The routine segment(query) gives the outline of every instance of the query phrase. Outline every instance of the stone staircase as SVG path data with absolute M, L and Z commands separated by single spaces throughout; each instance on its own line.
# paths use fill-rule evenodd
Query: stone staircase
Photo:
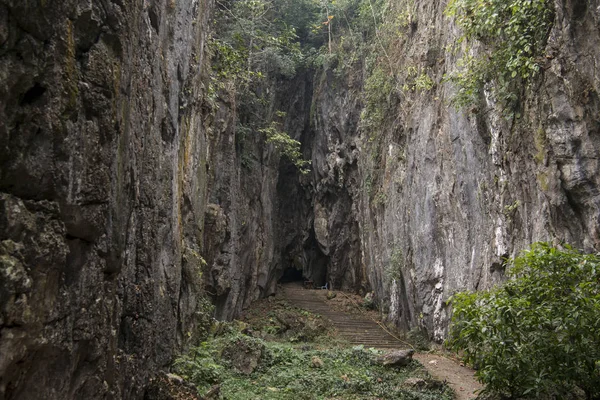
M 327 302 L 326 297 L 327 290 L 309 289 L 304 289 L 301 285 L 295 284 L 287 284 L 283 286 L 283 293 L 290 304 L 322 316 L 331 320 L 334 326 L 338 331 L 341 337 L 349 341 L 351 344 L 382 349 L 398 349 L 407 348 L 407 345 L 399 341 L 385 331 L 374 321 L 366 317 L 333 310 Z
M 346 339 L 353 345 L 363 345 L 367 348 L 371 347 L 384 350 L 389 349 L 407 349 L 408 345 L 399 341 L 385 331 L 375 322 L 367 317 L 334 310 L 326 298 L 327 290 L 304 289 L 300 284 L 291 283 L 283 285 L 283 293 L 290 304 L 330 319 L 341 336 Z M 433 377 L 440 381 L 446 381 L 454 391 L 456 400 L 475 400 L 478 392 L 484 387 L 475 379 L 473 371 L 442 355 L 418 353 L 412 357 L 423 365 Z M 338 297 L 344 294 L 338 292 Z

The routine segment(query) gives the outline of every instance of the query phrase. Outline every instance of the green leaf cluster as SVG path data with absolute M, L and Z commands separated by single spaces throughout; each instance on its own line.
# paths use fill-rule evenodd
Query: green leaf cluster
M 507 109 L 515 108 L 518 101 L 518 90 L 521 83 L 527 81 L 538 73 L 540 69 L 539 57 L 543 55 L 545 46 L 554 17 L 553 2 L 548 0 L 451 0 L 446 9 L 446 14 L 454 18 L 458 26 L 462 28 L 463 35 L 460 39 L 470 41 L 477 40 L 482 44 L 484 51 L 477 56 L 468 55 L 463 58 L 461 69 L 448 77 L 459 86 L 455 102 L 459 107 L 476 103 L 484 85 L 492 81 L 495 94 L 499 102 Z M 465 53 L 469 54 L 470 48 Z
M 301 149 L 301 142 L 291 138 L 287 133 L 281 130 L 281 124 L 277 121 L 272 121 L 270 125 L 259 130 L 259 132 L 265 134 L 267 143 L 272 143 L 279 152 L 295 165 L 302 174 L 306 174 L 310 171 L 309 167 L 311 163 L 310 161 L 303 159 Z M 280 112 L 278 113 L 282 116 L 285 114 Z
M 301 144 L 281 129 L 281 116 L 274 117 L 269 105 L 274 99 L 273 87 L 281 81 L 295 76 L 298 70 L 306 64 L 308 51 L 304 49 L 298 32 L 307 40 L 307 24 L 314 19 L 319 7 L 315 0 L 299 0 L 295 2 L 288 0 L 217 0 L 214 34 L 208 45 L 211 52 L 212 68 L 211 81 L 207 93 L 207 102 L 214 109 L 220 106 L 219 98 L 231 108 L 236 118 L 236 140 L 242 165 L 251 168 L 253 158 L 246 139 L 253 133 L 266 135 L 266 142 L 272 144 L 303 173 L 307 173 L 309 162 L 302 159 Z
M 402 251 L 398 248 L 394 248 L 391 255 L 388 264 L 384 268 L 383 274 L 385 284 L 389 287 L 393 281 L 397 281 L 402 279 L 402 271 L 404 267 L 404 263 Z
M 296 68 L 302 58 L 302 54 L 294 26 L 288 25 L 281 17 L 281 8 L 279 2 L 272 0 L 247 0 L 231 1 L 223 0 L 217 2 L 216 25 L 216 33 L 213 42 L 214 50 L 213 67 L 219 78 L 236 80 L 236 84 L 250 84 L 253 78 L 260 78 L 266 75 L 278 74 L 288 77 L 295 75 Z
M 385 64 L 377 64 L 366 78 L 363 90 L 364 107 L 361 114 L 361 124 L 366 131 L 370 133 L 370 137 L 376 136 L 383 123 L 392 103 L 395 90 L 396 79 Z
M 508 272 L 509 279 L 505 284 L 490 291 L 475 293 L 464 292 L 456 294 L 450 300 L 453 307 L 453 316 L 450 334 L 447 344 L 450 348 L 462 351 L 466 360 L 477 368 L 477 377 L 487 385 L 487 390 L 513 397 L 537 397 L 550 394 L 560 397 L 577 387 L 583 390 L 590 399 L 600 397 L 600 256 L 583 254 L 567 246 L 560 250 L 547 243 L 537 243 L 512 261 L 513 266 Z

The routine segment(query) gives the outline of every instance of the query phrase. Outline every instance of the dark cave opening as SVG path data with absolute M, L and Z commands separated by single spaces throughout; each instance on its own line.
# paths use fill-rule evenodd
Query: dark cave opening
M 328 282 L 329 276 L 328 272 L 330 263 L 330 258 L 322 252 L 317 241 L 313 229 L 304 243 L 300 254 L 297 249 L 295 258 L 289 255 L 294 253 L 294 247 L 290 246 L 284 253 L 288 255 L 284 259 L 284 266 L 282 274 L 277 283 L 283 284 L 295 282 L 302 282 L 311 281 L 313 286 L 316 288 L 323 286 Z
M 290 266 L 283 271 L 283 275 L 279 281 L 281 283 L 301 282 L 305 280 L 306 280 L 303 275 L 303 271 L 298 269 L 294 266 Z
M 20 105 L 32 104 L 37 100 L 43 96 L 47 89 L 36 82 L 33 87 L 30 88 L 23 96 L 20 102 Z

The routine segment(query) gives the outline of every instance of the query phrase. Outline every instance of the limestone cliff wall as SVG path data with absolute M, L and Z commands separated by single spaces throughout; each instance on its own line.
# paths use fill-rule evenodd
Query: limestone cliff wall
M 193 337 L 202 310 L 198 295 L 201 290 L 201 249 L 207 181 L 207 144 L 199 102 L 202 84 L 200 72 L 211 0 L 60 0 L 1 0 L 0 11 L 0 399 L 26 399 L 143 398 L 143 387 L 150 373 L 170 362 L 174 353 Z
M 243 110 L 236 110 L 235 105 L 225 101 L 229 97 L 224 94 L 215 107 L 209 140 L 209 203 L 206 214 L 204 242 L 204 254 L 208 265 L 205 280 L 207 291 L 215 302 L 217 319 L 230 319 L 237 316 L 255 300 L 275 293 L 277 284 L 286 268 L 308 269 L 316 262 L 309 236 L 312 226 L 311 178 L 302 176 L 290 161 L 281 157 L 280 152 L 271 144 L 266 143 L 266 136 L 255 130 L 247 131 L 240 127 L 240 118 L 250 118 Z M 272 78 L 264 82 L 265 101 L 268 105 L 261 112 L 261 124 L 273 120 L 275 111 L 285 112 L 286 116 L 281 128 L 295 139 L 310 143 L 309 115 L 312 96 L 312 80 L 310 75 L 301 75 L 292 80 Z
M 600 149 L 599 84 L 600 4 L 596 1 L 556 0 L 556 18 L 550 35 L 543 72 L 530 90 L 526 91 L 523 117 L 514 121 L 502 118 L 489 95 L 477 107 L 459 111 L 448 105 L 455 89 L 442 76 L 456 69 L 459 55 L 446 50 L 457 43 L 457 29 L 443 13 L 445 1 L 398 1 L 398 7 L 406 10 L 410 20 L 400 35 L 393 56 L 399 58 L 400 93 L 389 101 L 391 108 L 381 129 L 372 136 L 360 128 L 362 74 L 354 72 L 339 77 L 325 71 L 316 89 L 314 125 L 317 132 L 312 148 L 316 190 L 314 212 L 320 244 L 333 248 L 331 264 L 348 270 L 337 277 L 338 285 L 351 286 L 363 272 L 391 320 L 401 327 L 420 327 L 437 340 L 443 339 L 449 318 L 445 301 L 457 290 L 487 288 L 503 279 L 504 257 L 513 256 L 533 242 L 541 240 L 570 243 L 588 251 L 600 251 L 599 154 Z M 408 68 L 428 73 L 435 85 L 430 89 L 416 90 Z
M 203 326 L 202 287 L 216 304 L 216 317 L 232 319 L 257 298 L 272 294 L 285 270 L 294 267 L 320 284 L 330 282 L 335 289 L 372 290 L 391 321 L 403 328 L 419 327 L 438 340 L 444 336 L 449 317 L 445 302 L 457 289 L 484 289 L 503 279 L 504 259 L 537 240 L 565 241 L 590 251 L 600 251 L 598 175 L 600 127 L 597 67 L 600 55 L 600 5 L 597 0 L 558 0 L 543 73 L 526 94 L 522 119 L 503 120 L 489 96 L 471 110 L 456 110 L 447 104 L 455 89 L 441 77 L 456 68 L 459 55 L 445 50 L 456 43 L 458 30 L 443 14 L 445 2 L 397 0 L 396 7 L 408 10 L 409 21 L 396 42 L 395 60 L 403 72 L 396 95 L 389 97 L 383 125 L 374 135 L 360 124 L 366 68 L 360 61 L 342 74 L 332 66 L 264 84 L 268 102 L 262 116 L 268 122 L 276 111 L 287 111 L 283 129 L 303 144 L 303 155 L 312 160 L 312 173 L 303 177 L 259 134 L 238 129 L 239 105 L 206 98 L 202 71 L 208 67 L 204 49 L 212 0 L 143 0 L 0 1 L 0 399 L 141 398 L 149 374 L 169 363 Z M 428 91 L 412 88 L 410 68 L 427 72 L 434 84 Z
M 505 260 L 539 240 L 570 243 L 589 251 L 600 251 L 598 179 L 599 124 L 597 71 L 600 9 L 595 1 L 556 0 L 556 16 L 549 39 L 542 73 L 523 95 L 524 109 L 521 119 L 503 118 L 489 93 L 476 107 L 458 110 L 449 104 L 456 89 L 442 78 L 457 69 L 461 52 L 450 51 L 458 44 L 459 30 L 444 13 L 446 2 L 400 0 L 393 3 L 393 12 L 402 12 L 406 18 L 389 53 L 398 69 L 398 81 L 380 108 L 385 111 L 382 126 L 375 132 L 366 129 L 360 118 L 365 106 L 365 79 L 370 73 L 363 58 L 342 67 L 343 57 L 291 79 L 270 82 L 266 120 L 277 110 L 289 112 L 285 128 L 294 137 L 303 141 L 304 155 L 312 160 L 312 171 L 306 178 L 295 175 L 256 131 L 244 138 L 236 130 L 235 104 L 221 104 L 212 125 L 210 188 L 205 247 L 209 271 L 205 280 L 218 305 L 218 317 L 233 318 L 254 299 L 272 293 L 285 268 L 296 267 L 321 285 L 328 281 L 334 288 L 366 292 L 372 289 L 390 321 L 403 328 L 419 328 L 438 341 L 444 337 L 450 317 L 446 302 L 455 291 L 485 289 L 504 279 Z M 420 89 L 414 82 L 418 74 L 428 74 L 434 86 Z M 334 36 L 334 51 L 348 51 L 338 47 Z

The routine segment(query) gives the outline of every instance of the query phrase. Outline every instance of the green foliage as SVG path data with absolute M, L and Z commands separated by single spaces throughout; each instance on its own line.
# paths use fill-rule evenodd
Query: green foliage
M 239 79 L 243 83 L 251 77 L 273 74 L 279 74 L 289 77 L 295 75 L 295 68 L 302 56 L 295 29 L 289 26 L 278 17 L 279 11 L 275 0 L 251 0 L 229 1 L 218 1 L 217 24 L 217 61 L 214 65 L 219 75 L 223 78 L 231 77 Z
M 485 50 L 480 56 L 475 57 L 468 55 L 463 58 L 461 70 L 450 76 L 450 80 L 456 83 L 459 91 L 454 101 L 457 106 L 473 104 L 477 101 L 483 87 L 488 82 L 493 82 L 495 96 L 505 108 L 510 109 L 516 106 L 518 98 L 518 87 L 521 82 L 525 82 L 537 74 L 540 68 L 537 58 L 542 55 L 553 19 L 553 1 L 547 0 L 450 0 L 445 13 L 454 19 L 464 32 L 461 40 L 477 40 L 481 42 Z
M 584 390 L 589 398 L 599 398 L 600 388 L 600 256 L 583 254 L 569 247 L 559 250 L 546 243 L 537 243 L 514 260 L 513 266 L 508 272 L 509 280 L 502 286 L 486 292 L 474 293 L 461 292 L 451 298 L 454 314 L 448 345 L 455 350 L 463 350 L 466 361 L 478 368 L 477 377 L 487 385 L 487 390 L 514 397 L 569 393 L 575 385 Z
M 384 281 L 387 286 L 391 285 L 393 281 L 399 281 L 402 277 L 402 270 L 404 266 L 404 261 L 402 251 L 398 248 L 394 248 L 391 255 L 388 264 L 384 268 L 383 274 L 384 276 Z
M 394 76 L 384 64 L 378 64 L 372 71 L 366 79 L 363 90 L 364 107 L 361 116 L 361 123 L 364 129 L 368 132 L 370 137 L 373 138 L 382 126 L 388 111 L 393 101 L 393 97 L 395 93 L 395 86 L 396 80 Z
M 311 162 L 302 158 L 301 147 L 301 143 L 298 141 L 293 139 L 285 132 L 281 130 L 281 123 L 277 121 L 272 121 L 270 125 L 259 130 L 259 132 L 264 134 L 267 138 L 267 142 L 272 144 L 290 161 L 295 165 L 302 174 L 306 174 L 310 171 L 309 166 Z M 277 115 L 281 118 L 285 117 L 285 113 L 277 112 Z
M 364 69 L 362 94 L 363 108 L 361 115 L 361 127 L 372 142 L 379 136 L 387 118 L 393 113 L 394 107 L 399 101 L 401 83 L 405 71 L 397 62 L 402 57 L 395 53 L 401 48 L 400 42 L 408 30 L 413 18 L 414 1 L 392 2 L 388 0 L 347 0 L 334 2 L 337 7 L 336 11 L 341 17 L 337 24 L 341 36 L 335 38 L 334 51 L 338 54 L 336 71 L 348 76 L 359 68 Z M 404 76 L 406 81 L 410 80 L 410 90 L 430 90 L 433 86 L 433 80 L 422 70 L 422 73 L 414 76 Z
M 213 384 L 220 383 L 223 398 L 234 400 L 260 399 L 285 400 L 338 398 L 349 399 L 373 399 L 450 400 L 453 394 L 445 385 L 433 383 L 423 368 L 416 361 L 401 369 L 391 369 L 375 363 L 375 356 L 380 353 L 373 349 L 365 349 L 361 346 L 350 348 L 339 348 L 313 349 L 305 345 L 301 348 L 285 343 L 268 342 L 236 333 L 232 333 L 203 344 L 178 360 L 174 366 L 174 371 L 196 385 L 202 394 Z M 241 342 L 244 348 L 263 348 L 258 367 L 252 374 L 246 375 L 236 372 L 228 362 L 219 356 L 225 347 L 238 346 Z M 425 379 L 427 383 L 422 389 L 403 385 L 403 381 L 410 377 L 417 377 Z M 313 361 L 315 357 L 322 361 L 322 367 Z
M 412 66 L 407 68 L 407 76 L 406 82 L 403 86 L 403 90 L 406 92 L 413 91 L 429 91 L 434 87 L 434 83 L 431 77 L 427 73 L 423 71 L 419 71 L 416 67 Z
M 294 29 L 297 35 L 299 43 L 310 48 L 314 46 L 318 47 L 323 44 L 324 37 L 320 34 L 325 32 L 319 23 L 319 30 L 315 33 L 315 26 L 322 16 L 322 5 L 320 1 L 316 0 L 277 0 L 276 3 L 280 19 L 285 25 Z
M 307 36 L 306 24 L 312 20 L 319 7 L 314 0 L 301 0 L 294 2 L 290 0 L 218 0 L 215 22 L 215 34 L 209 44 L 212 62 L 212 75 L 206 98 L 208 105 L 214 109 L 220 106 L 217 99 L 221 98 L 230 106 L 236 119 L 236 143 L 242 165 L 249 170 L 253 163 L 251 134 L 265 134 L 267 143 L 272 144 L 303 173 L 307 173 L 310 162 L 302 159 L 301 144 L 289 136 L 281 127 L 284 114 L 272 118 L 269 106 L 274 100 L 273 84 L 280 80 L 292 77 L 307 62 L 296 30 L 302 31 L 302 35 Z
M 513 214 L 521 205 L 520 201 L 519 200 L 515 200 L 513 203 L 504 206 L 503 211 L 504 215 L 509 216 Z
M 220 382 L 221 377 L 227 372 L 226 367 L 217 361 L 219 355 L 217 347 L 208 342 L 203 342 L 199 346 L 192 349 L 189 354 L 176 360 L 173 366 L 174 370 L 183 374 L 186 379 L 197 385 L 200 391 L 205 391 L 213 384 Z
M 206 296 L 197 296 L 197 306 L 195 314 L 196 318 L 195 330 L 186 333 L 190 342 L 196 344 L 205 339 L 209 336 L 210 329 L 214 321 L 213 317 L 214 313 L 214 306 Z

